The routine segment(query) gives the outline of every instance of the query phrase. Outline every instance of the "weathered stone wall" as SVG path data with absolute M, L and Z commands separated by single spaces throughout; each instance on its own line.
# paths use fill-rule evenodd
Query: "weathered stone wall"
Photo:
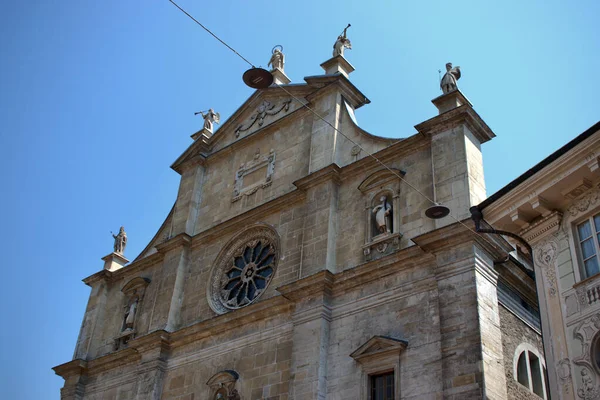
M 205 175 L 200 206 L 195 226 L 194 233 L 199 233 L 211 227 L 295 189 L 293 182 L 307 174 L 309 156 L 310 136 L 312 122 L 310 117 L 306 116 L 294 119 L 292 125 L 266 127 L 267 131 L 258 138 L 238 144 L 235 150 L 229 151 L 225 149 L 220 152 L 209 157 L 205 166 Z M 241 164 L 253 161 L 257 150 L 260 149 L 260 157 L 266 157 L 272 148 L 275 154 L 275 169 L 270 186 L 259 189 L 253 194 L 249 196 L 242 196 L 239 200 L 232 202 L 236 174 Z M 266 168 L 263 175 L 262 180 L 266 174 Z M 256 172 L 261 175 L 261 170 Z
M 541 336 L 516 316 L 501 305 L 499 306 L 500 316 L 500 328 L 502 332 L 502 344 L 504 356 L 504 369 L 509 400 L 538 400 L 541 398 L 519 383 L 514 375 L 515 352 L 518 346 L 523 343 L 527 343 L 538 349 L 539 354 L 543 354 L 542 343 Z

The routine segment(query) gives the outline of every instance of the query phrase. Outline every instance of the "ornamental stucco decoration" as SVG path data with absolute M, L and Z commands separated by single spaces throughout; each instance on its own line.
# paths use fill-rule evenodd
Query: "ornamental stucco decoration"
M 593 350 L 594 344 L 599 339 L 600 323 L 600 313 L 597 313 L 578 324 L 573 331 L 573 336 L 581 342 L 581 354 L 573 359 L 574 364 L 584 368 L 580 369 L 581 379 L 581 385 L 577 392 L 578 396 L 585 400 L 595 400 L 600 399 L 600 390 L 597 385 L 596 372 L 589 371 L 598 371 L 596 360 L 594 360 Z
M 279 259 L 280 248 L 278 233 L 268 225 L 257 225 L 239 233 L 225 245 L 218 256 L 211 272 L 207 294 L 210 306 L 216 313 L 220 314 L 247 306 L 256 301 L 265 291 L 275 275 Z
M 600 197 L 600 190 L 598 187 L 594 187 L 584 195 L 572 203 L 567 210 L 569 214 L 573 217 L 588 210 L 591 206 L 595 205 Z
M 258 107 L 254 114 L 250 118 L 246 126 L 240 125 L 236 128 L 235 132 L 235 136 L 239 137 L 241 132 L 247 131 L 251 128 L 257 123 L 259 127 L 263 125 L 264 121 L 267 116 L 274 116 L 278 114 L 282 111 L 288 112 L 292 99 L 285 100 L 278 106 L 266 100 L 263 101 Z
M 232 202 L 235 202 L 239 200 L 244 196 L 249 196 L 257 192 L 259 189 L 268 187 L 272 184 L 273 176 L 275 169 L 275 165 L 276 155 L 273 149 L 270 150 L 269 154 L 261 157 L 260 150 L 258 148 L 252 161 L 240 165 L 239 169 L 236 173 L 233 187 Z M 263 178 L 249 185 L 244 185 L 244 178 L 250 174 L 263 169 L 265 170 L 265 174 Z
M 536 260 L 545 272 L 548 283 L 548 294 L 553 297 L 556 296 L 557 292 L 556 266 L 555 265 L 558 254 L 558 247 L 557 243 L 551 240 L 549 240 L 541 243 L 535 248 Z

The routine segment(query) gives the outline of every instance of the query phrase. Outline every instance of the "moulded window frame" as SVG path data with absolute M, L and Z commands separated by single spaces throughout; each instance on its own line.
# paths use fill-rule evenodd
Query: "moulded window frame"
M 546 364 L 542 354 L 532 345 L 528 343 L 521 343 L 515 350 L 513 361 L 513 377 L 515 382 L 529 392 L 544 400 L 548 400 L 548 392 L 547 390 L 548 386 L 546 373 L 547 374 Z M 537 357 L 540 368 L 541 385 L 543 393 L 543 397 L 534 392 L 533 385 L 533 380 L 531 366 L 530 353 Z M 518 379 L 518 362 L 522 353 L 525 353 L 525 366 L 527 370 L 527 374 L 529 387 L 522 384 Z
M 594 217 L 600 215 L 600 209 L 596 208 L 591 212 L 587 213 L 571 222 L 572 240 L 576 255 L 578 265 L 579 281 L 581 281 L 600 275 L 600 241 L 598 240 L 595 226 Z M 591 238 L 593 239 L 594 245 L 596 252 L 596 256 L 599 267 L 599 272 L 593 275 L 588 276 L 585 266 L 583 255 L 583 250 L 581 244 L 582 242 L 579 233 L 578 227 L 585 222 L 589 222 L 591 224 L 592 232 Z

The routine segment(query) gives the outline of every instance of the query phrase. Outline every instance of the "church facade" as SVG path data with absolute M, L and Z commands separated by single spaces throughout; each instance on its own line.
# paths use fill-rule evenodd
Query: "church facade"
M 73 359 L 53 369 L 66 380 L 60 398 L 93 400 L 334 399 L 548 399 L 535 284 L 530 263 L 510 254 L 514 248 L 501 237 L 488 237 L 473 232 L 469 208 L 486 200 L 481 146 L 496 136 L 455 86 L 461 70 L 454 68 L 445 93 L 433 100 L 439 114 L 415 126 L 417 133 L 396 139 L 375 136 L 358 127 L 354 112 L 370 101 L 348 78 L 353 68 L 344 57 L 342 52 L 322 64 L 325 74 L 303 78 L 305 83 L 288 85 L 282 54 L 274 71 L 275 85 L 255 92 L 215 133 L 212 128 L 221 117 L 211 109 L 205 116 L 205 128 L 191 136 L 194 142 L 171 166 L 182 178 L 173 208 L 149 245 L 130 263 L 123 254 L 123 237 L 116 238 L 115 251 L 104 258 L 104 269 L 83 281 L 92 288 Z M 531 352 L 530 367 L 539 369 L 539 380 L 527 388 L 516 377 L 520 348 Z M 450 216 L 426 213 L 435 202 L 450 209 Z

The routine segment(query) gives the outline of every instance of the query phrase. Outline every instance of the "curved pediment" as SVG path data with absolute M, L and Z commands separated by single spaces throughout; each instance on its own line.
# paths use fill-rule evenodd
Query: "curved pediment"
M 384 185 L 394 181 L 398 181 L 400 179 L 398 176 L 404 177 L 405 173 L 404 171 L 397 169 L 382 169 L 375 172 L 365 179 L 361 183 L 357 188 L 362 192 L 367 192 L 373 189 Z

